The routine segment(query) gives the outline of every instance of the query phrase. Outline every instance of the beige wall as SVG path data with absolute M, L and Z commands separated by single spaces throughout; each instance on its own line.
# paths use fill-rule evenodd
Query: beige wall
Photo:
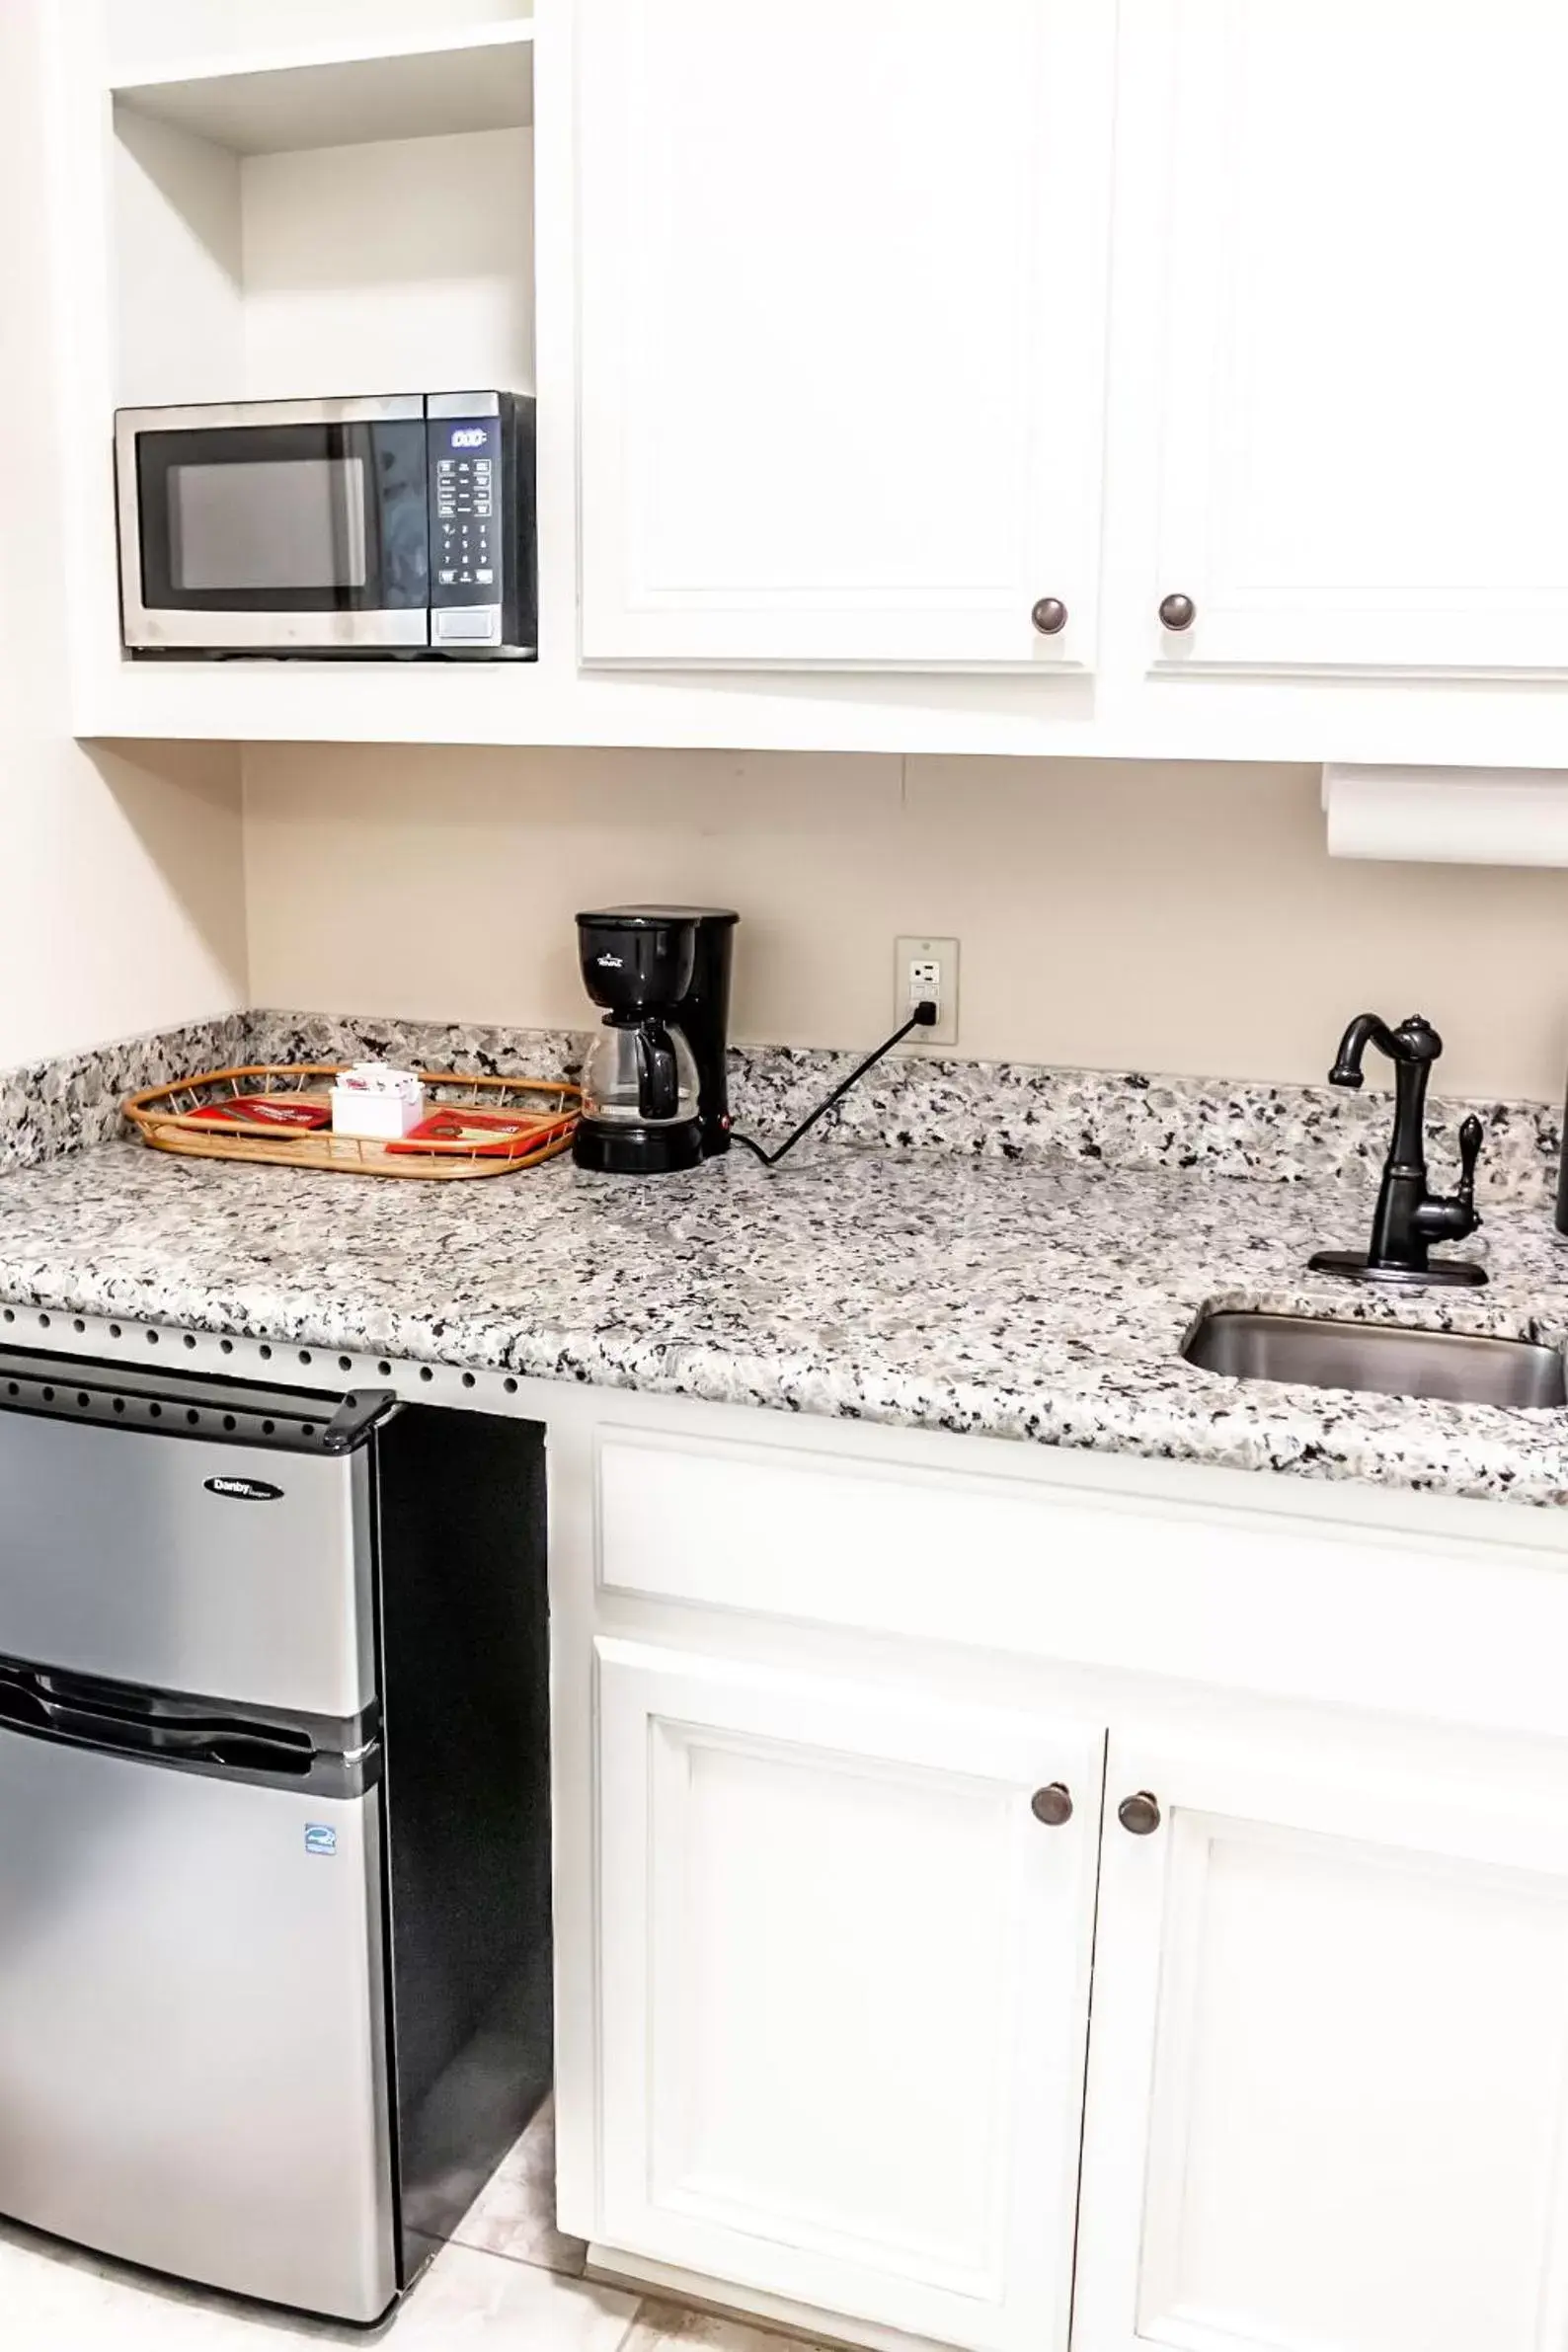
M 741 908 L 736 1034 L 785 1042 L 869 1046 L 892 1025 L 893 938 L 902 931 L 955 934 L 962 940 L 961 1052 L 1063 1063 L 1300 1080 L 1322 1078 L 1344 1019 L 1361 1008 L 1429 1014 L 1450 1042 L 1442 1081 L 1450 1091 L 1559 1096 L 1568 1059 L 1568 873 L 1333 863 L 1325 857 L 1316 769 L 613 752 L 453 752 L 279 746 L 246 752 L 246 828 L 252 989 L 259 1003 L 544 1024 L 583 1020 L 571 916 L 584 903 L 666 896 Z
M 5 899 L 0 927 L 0 1066 L 224 1010 L 244 1000 L 246 965 L 240 788 L 236 753 L 204 746 L 81 749 L 69 737 L 59 624 L 68 587 L 54 555 L 48 291 L 43 239 L 38 234 L 42 113 L 36 35 L 45 0 L 0 0 L 0 215 L 8 230 L 0 274 L 0 871 Z

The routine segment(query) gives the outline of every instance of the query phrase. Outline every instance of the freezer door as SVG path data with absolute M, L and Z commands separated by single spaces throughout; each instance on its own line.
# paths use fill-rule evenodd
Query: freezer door
M 381 2315 L 396 2293 L 379 1865 L 379 1792 L 347 1801 L 230 1780 L 60 1744 L 0 1727 L 0 2214 L 161 2272 L 360 2323 Z
M 0 1411 L 0 1656 L 128 1684 L 338 1718 L 356 1716 L 375 1694 L 368 1449 L 334 1457 Z

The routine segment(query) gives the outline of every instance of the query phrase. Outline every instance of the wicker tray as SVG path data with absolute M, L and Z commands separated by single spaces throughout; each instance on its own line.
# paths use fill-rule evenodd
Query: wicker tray
M 538 1164 L 569 1149 L 581 1107 L 581 1088 L 569 1082 L 422 1071 L 431 1109 L 468 1107 L 531 1115 L 529 1128 L 504 1146 L 429 1140 L 412 1150 L 377 1140 L 336 1135 L 329 1129 L 289 1133 L 259 1123 L 236 1122 L 219 1127 L 191 1117 L 197 1109 L 257 1091 L 326 1101 L 328 1085 L 347 1063 L 244 1065 L 201 1073 L 129 1096 L 122 1105 L 125 1116 L 151 1148 L 189 1155 L 375 1176 L 445 1180 L 496 1177 Z

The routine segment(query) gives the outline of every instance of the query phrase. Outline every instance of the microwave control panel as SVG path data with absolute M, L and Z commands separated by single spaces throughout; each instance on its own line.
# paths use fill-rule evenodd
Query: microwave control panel
M 493 391 L 454 392 L 426 395 L 430 630 L 431 651 L 454 657 L 499 653 L 531 660 L 537 651 L 537 564 L 534 513 L 535 405 L 532 396 Z
M 501 507 L 502 487 L 502 422 L 500 417 L 432 420 L 429 423 L 431 477 L 431 558 L 432 606 L 499 606 L 503 598 Z

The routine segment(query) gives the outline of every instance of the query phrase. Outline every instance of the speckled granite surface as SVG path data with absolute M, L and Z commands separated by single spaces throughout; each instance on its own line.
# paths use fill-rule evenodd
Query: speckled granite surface
M 1385 1089 L 1351 1096 L 1334 1090 L 899 1056 L 878 1066 L 821 1125 L 818 1139 L 899 1151 L 928 1151 L 1014 1162 L 1066 1159 L 1126 1169 L 1194 1168 L 1273 1182 L 1374 1176 L 1386 1146 L 1390 1104 Z M 124 1094 L 196 1069 L 247 1061 L 333 1060 L 379 1055 L 425 1066 L 572 1076 L 580 1068 L 588 1034 L 258 1009 L 0 1073 L 0 1168 L 38 1161 L 115 1137 L 122 1131 L 118 1108 Z M 1556 1108 L 1532 1103 L 1437 1100 L 1431 1105 L 1430 1145 L 1437 1179 L 1452 1164 L 1456 1128 L 1467 1109 L 1478 1109 L 1489 1132 L 1479 1181 L 1483 1199 L 1541 1202 L 1553 1189 L 1561 1122 Z M 781 1137 L 856 1065 L 851 1053 L 743 1045 L 732 1052 L 732 1095 L 737 1125 L 767 1137 Z
M 1279 1185 L 1235 1181 L 1203 1168 L 1146 1170 L 810 1146 L 773 1174 L 740 1154 L 688 1175 L 645 1182 L 584 1176 L 566 1162 L 496 1183 L 430 1187 L 187 1162 L 118 1143 L 11 1173 L 0 1186 L 0 1296 L 13 1301 L 732 1402 L 1249 1468 L 1552 1504 L 1568 1499 L 1568 1414 L 1523 1414 L 1221 1380 L 1185 1366 L 1176 1351 L 1205 1301 L 1375 1315 L 1568 1342 L 1568 1266 L 1538 1206 L 1496 1209 L 1481 1238 L 1495 1283 L 1480 1294 L 1428 1292 L 1393 1302 L 1303 1275 L 1312 1247 L 1363 1239 L 1369 1196 L 1356 1180 Z

